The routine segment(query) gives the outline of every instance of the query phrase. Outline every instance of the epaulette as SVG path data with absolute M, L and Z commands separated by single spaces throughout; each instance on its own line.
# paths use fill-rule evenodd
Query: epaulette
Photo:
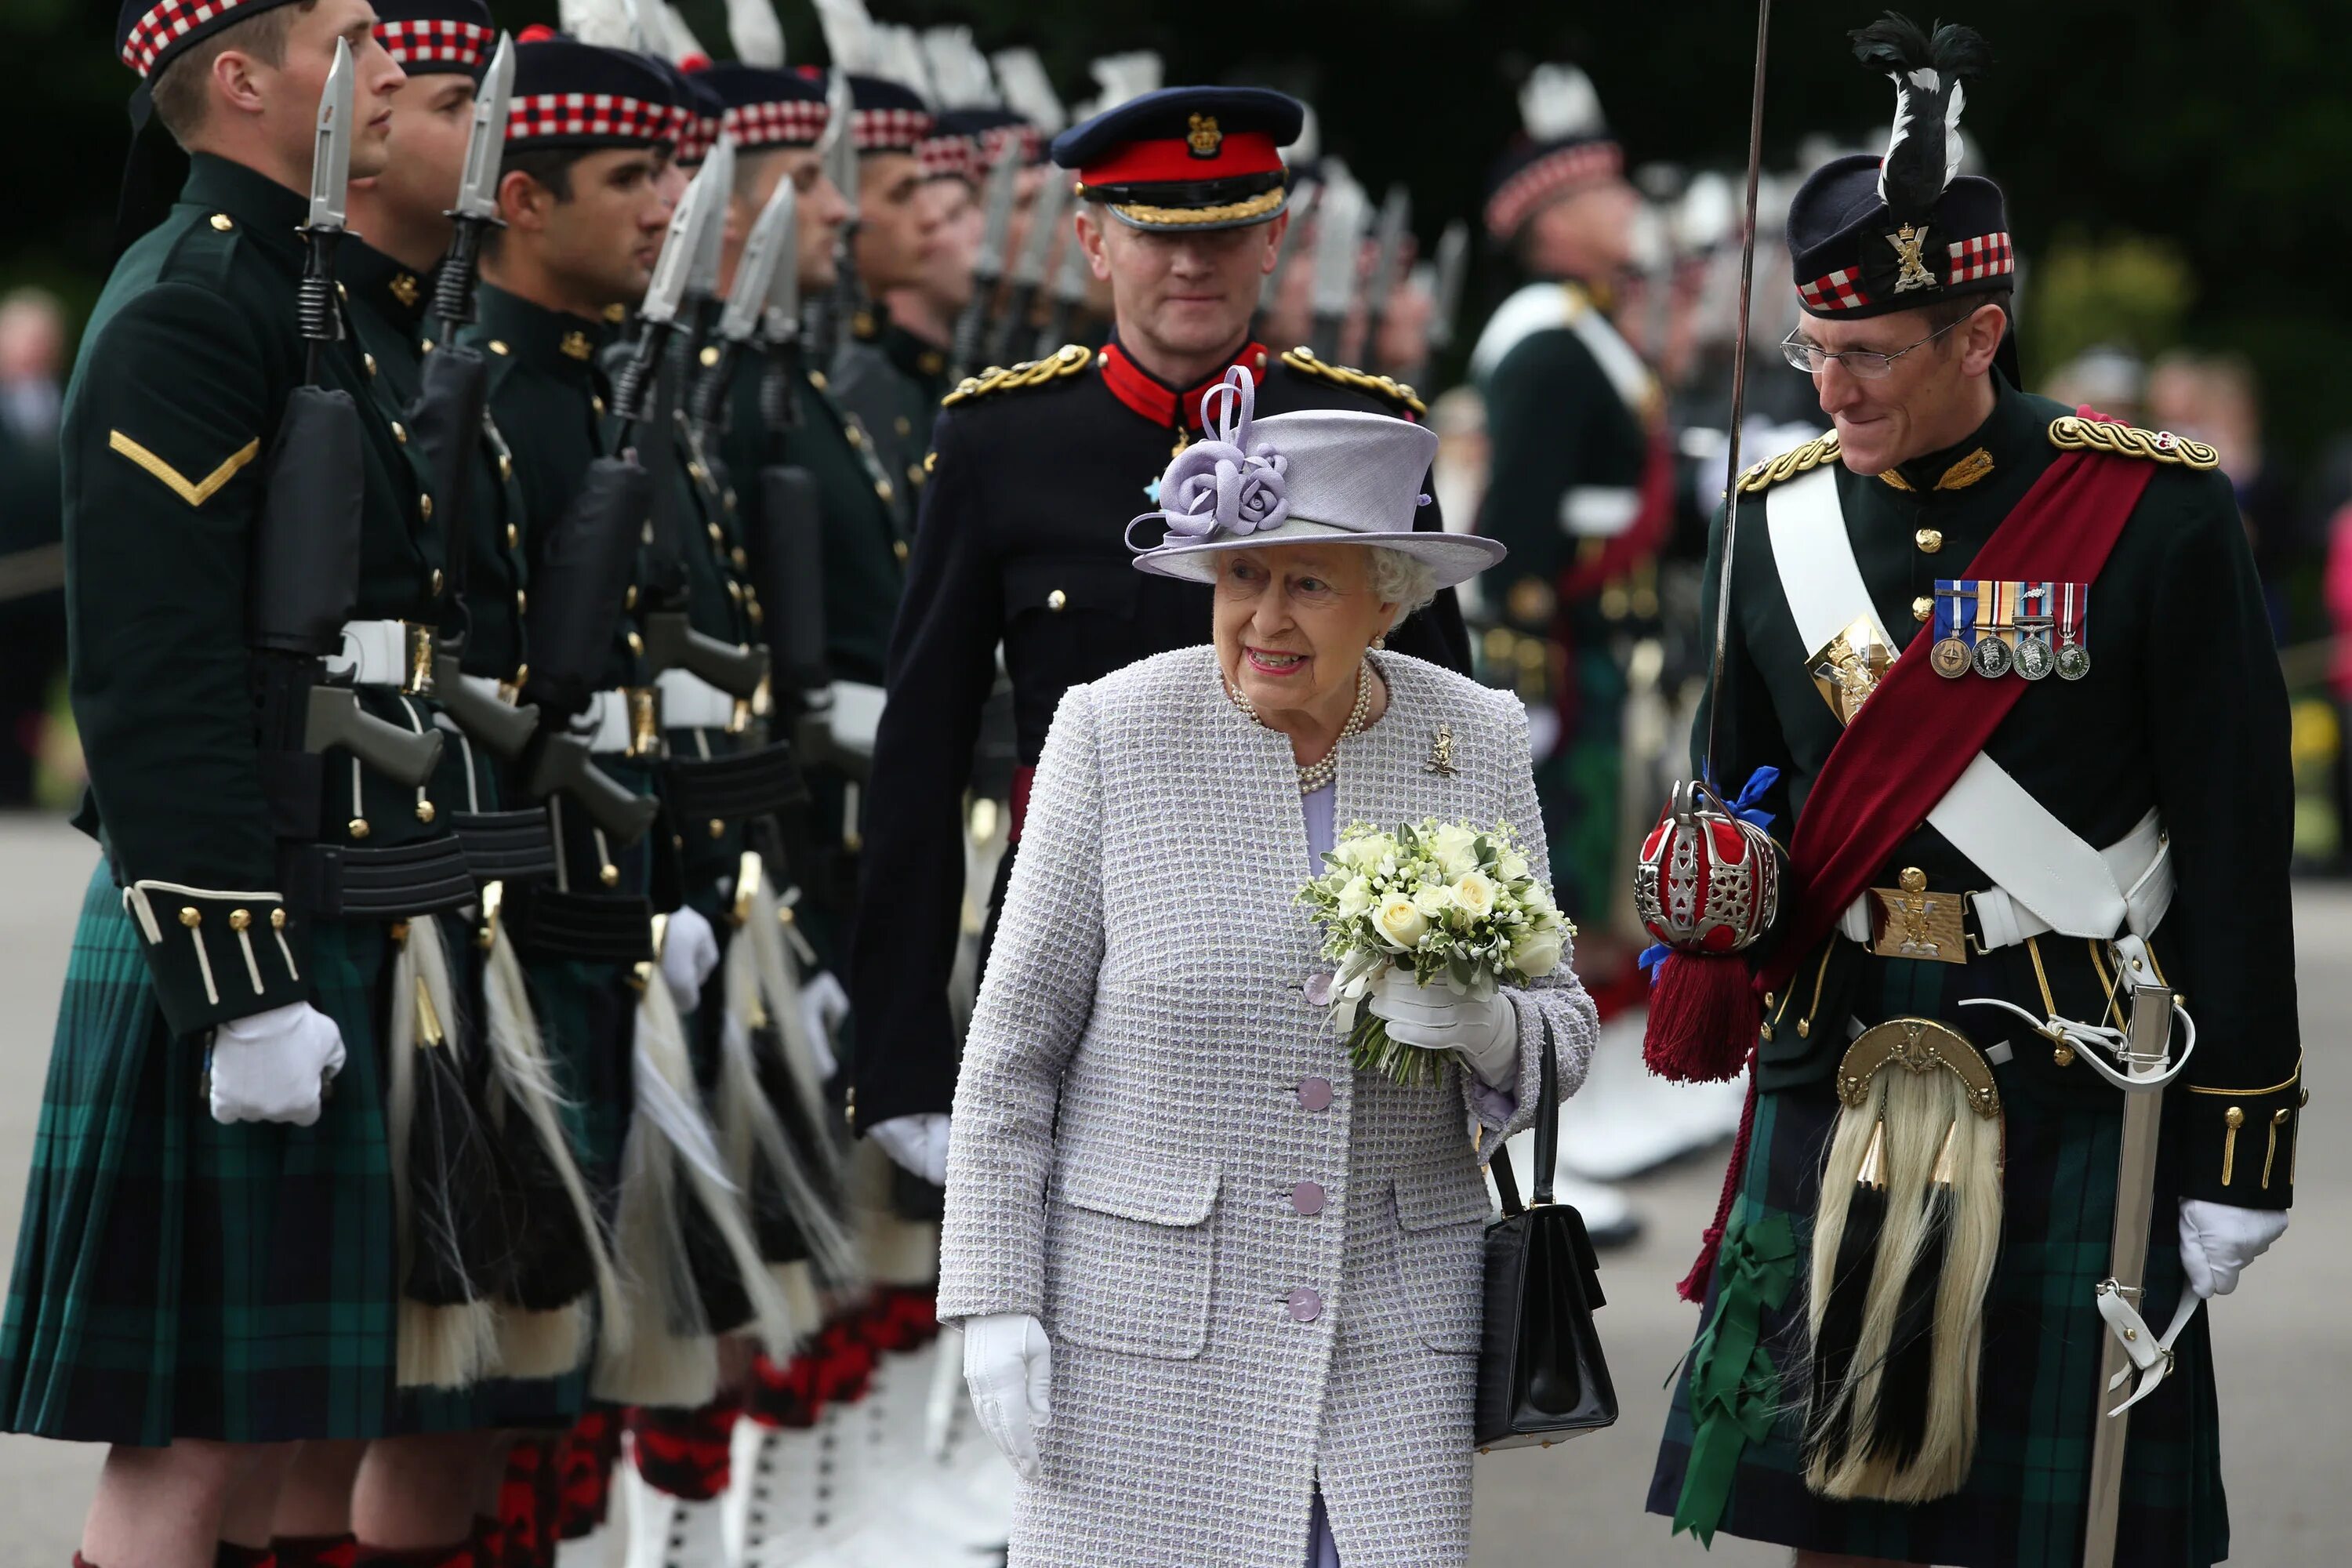
M 2063 450 L 2087 449 L 2202 470 L 2212 470 L 2220 466 L 2219 452 L 2212 446 L 2166 431 L 2151 431 L 2116 422 L 2092 420 L 2070 414 L 2053 420 L 2048 431 L 2052 445 Z
M 1281 356 L 1282 363 L 1299 373 L 1353 390 L 1377 396 L 1408 410 L 1417 417 L 1427 415 L 1426 405 L 1411 386 L 1386 375 L 1374 375 L 1356 369 L 1322 361 L 1311 349 L 1303 345 L 1286 351 Z
M 954 407 L 971 399 L 1006 390 L 1037 386 L 1082 372 L 1093 356 L 1082 344 L 1066 344 L 1050 356 L 1004 368 L 991 367 L 975 375 L 967 377 L 941 399 L 941 408 Z
M 1741 476 L 1738 488 L 1743 493 L 1757 493 L 1839 458 L 1841 438 L 1833 431 L 1753 466 Z

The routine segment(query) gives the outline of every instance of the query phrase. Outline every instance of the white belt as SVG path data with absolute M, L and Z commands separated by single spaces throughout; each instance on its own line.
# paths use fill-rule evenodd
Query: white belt
M 586 738 L 591 752 L 598 754 L 628 754 L 633 732 L 626 691 L 617 689 L 599 691 L 593 694 L 573 731 Z
M 2129 933 L 2146 938 L 2162 923 L 2177 887 L 2167 835 L 2153 807 L 2127 835 L 2096 853 L 2121 895 L 2122 909 L 2114 927 L 2095 933 L 2075 931 L 2063 934 L 2105 938 Z M 1979 951 L 1989 952 L 2018 944 L 2057 929 L 2011 890 L 1999 885 L 1969 895 L 1978 918 Z M 1874 901 L 1866 893 L 1854 900 L 1841 916 L 1840 931 L 1850 939 L 1865 944 L 1874 939 Z M 2021 850 L 2029 856 L 2036 851 L 2032 840 L 2056 821 L 2051 817 L 2028 816 L 2009 822 L 2007 833 L 2022 841 Z
M 885 704 L 886 693 L 881 687 L 837 679 L 830 685 L 831 701 L 826 721 L 835 743 L 848 753 L 870 758 L 874 752 L 878 726 Z
M 422 626 L 396 619 L 349 621 L 341 629 L 341 648 L 324 660 L 329 674 L 338 681 L 407 688 L 412 683 L 413 638 Z
M 711 728 L 727 729 L 733 721 L 738 700 L 683 668 L 663 670 L 655 680 L 661 698 L 663 724 L 671 729 Z
M 1633 487 L 1578 486 L 1564 491 L 1559 508 L 1559 523 L 1564 532 L 1573 538 L 1613 538 L 1628 531 L 1641 514 L 1641 491 Z

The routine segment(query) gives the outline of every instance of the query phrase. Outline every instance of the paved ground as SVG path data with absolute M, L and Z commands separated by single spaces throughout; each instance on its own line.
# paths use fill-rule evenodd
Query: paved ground
M 2294 1231 L 2217 1313 L 2220 1374 L 2237 1552 L 2231 1562 L 2259 1568 L 2311 1568 L 2345 1562 L 2327 1495 L 2352 1448 L 2352 1400 L 2346 1400 L 2339 1312 L 2352 1295 L 2352 1264 L 2343 1201 L 2352 1190 L 2352 1145 L 2334 1142 L 2339 1106 L 2331 1068 L 2352 1009 L 2352 893 L 2312 887 L 2298 900 L 2298 949 L 2316 1125 L 2299 1164 L 2302 1201 Z M 1652 1228 L 1645 1245 L 1603 1260 L 1610 1305 L 1601 1321 L 1625 1415 L 1618 1428 L 1557 1449 L 1492 1456 L 1479 1461 L 1475 1562 L 1482 1567 L 1643 1568 L 1707 1562 L 1731 1568 L 1784 1563 L 1786 1554 L 1721 1538 L 1710 1555 L 1640 1511 L 1668 1377 L 1695 1325 L 1696 1312 L 1671 1294 L 1715 1200 L 1720 1163 L 1701 1163 L 1643 1183 L 1637 1194 Z M 85 840 L 52 822 L 0 818 L 0 994 L 13 1004 L 0 1022 L 0 1253 L 12 1253 L 26 1160 L 37 1112 L 58 977 L 92 853 Z M 87 1448 L 0 1438 L 0 1568 L 65 1568 L 75 1542 L 96 1455 Z

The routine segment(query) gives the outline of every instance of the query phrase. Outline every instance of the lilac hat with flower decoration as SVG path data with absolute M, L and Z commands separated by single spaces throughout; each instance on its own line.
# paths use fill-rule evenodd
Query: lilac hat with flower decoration
M 1291 544 L 1352 543 L 1389 547 L 1430 564 L 1441 587 L 1458 584 L 1504 558 L 1502 542 L 1475 535 L 1414 531 L 1417 510 L 1430 500 L 1422 486 L 1440 445 L 1434 433 L 1423 426 L 1383 414 L 1332 410 L 1303 411 L 1255 419 L 1255 383 L 1237 366 L 1202 399 L 1202 415 L 1217 422 L 1205 436 L 1176 454 L 1159 484 L 1160 509 L 1133 519 L 1128 528 L 1130 549 L 1136 526 L 1156 521 L 1167 525 L 1162 543 L 1140 550 L 1133 564 L 1155 574 L 1213 583 L 1217 552 Z

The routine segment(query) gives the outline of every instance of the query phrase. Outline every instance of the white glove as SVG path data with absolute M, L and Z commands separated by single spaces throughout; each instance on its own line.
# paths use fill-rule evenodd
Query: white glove
M 934 1185 L 944 1186 L 951 1118 L 944 1113 L 916 1113 L 888 1119 L 868 1129 L 868 1135 L 901 1167 Z
M 2287 1229 L 2289 1217 L 2285 1212 L 2251 1209 L 2195 1199 L 2182 1199 L 2179 1205 L 2180 1258 L 2187 1280 L 2195 1295 L 2202 1300 L 2232 1292 L 2244 1268 L 2269 1248 Z
M 325 1084 L 342 1069 L 347 1057 L 340 1028 L 332 1019 L 306 1002 L 286 1005 L 262 1013 L 224 1022 L 215 1028 L 207 1058 L 210 1111 L 217 1122 L 278 1121 L 308 1127 L 319 1121 Z
M 1482 998 L 1455 994 L 1441 978 L 1423 988 L 1409 968 L 1392 966 L 1374 987 L 1367 999 L 1368 1010 L 1387 1022 L 1389 1037 L 1402 1045 L 1459 1052 L 1482 1082 L 1496 1089 L 1516 1085 L 1518 1069 L 1517 1008 L 1498 992 Z
M 1024 1479 L 1034 1479 L 1039 1470 L 1037 1436 L 1050 1421 L 1051 1346 L 1040 1321 L 1027 1314 L 1000 1313 L 973 1318 L 965 1322 L 964 1373 L 979 1421 L 993 1443 Z
M 839 980 L 828 971 L 819 971 L 803 981 L 800 992 L 803 1020 L 810 1044 L 814 1064 L 822 1079 L 830 1080 L 837 1072 L 838 1061 L 833 1048 L 834 1031 L 851 1011 L 850 1001 Z
M 717 937 L 707 919 L 689 905 L 682 905 L 668 917 L 660 962 L 662 975 L 680 1014 L 692 1013 L 698 1005 L 704 985 L 720 961 Z

